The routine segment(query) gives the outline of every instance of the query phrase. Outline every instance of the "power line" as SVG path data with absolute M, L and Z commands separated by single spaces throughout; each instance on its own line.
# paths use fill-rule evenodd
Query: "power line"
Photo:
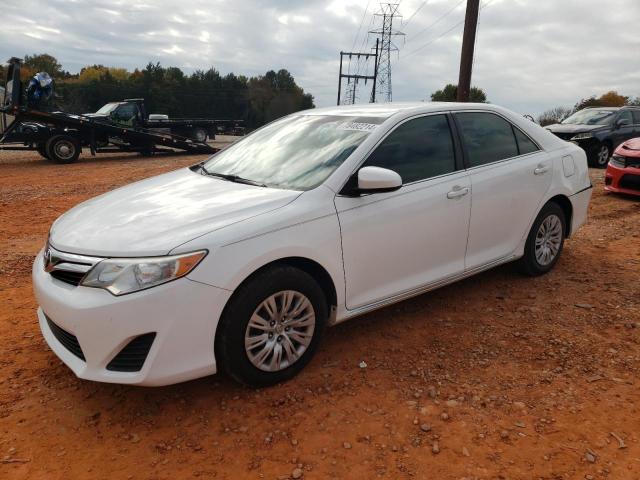
M 436 20 L 428 26 L 416 33 L 412 35 L 410 35 L 408 40 L 412 39 L 420 35 L 430 29 L 436 25 L 445 18 L 456 9 L 463 3 L 467 0 L 461 0 L 453 7 L 442 15 Z
M 404 24 L 403 27 L 405 30 L 406 28 L 410 22 L 421 9 L 427 4 L 429 0 L 424 0 L 422 3 L 407 20 Z
M 359 26 L 355 37 L 352 46 L 352 52 L 355 48 L 355 46 L 358 38 L 367 13 L 370 3 L 371 0 L 368 0 L 366 7 L 364 12 Z
M 463 19 L 433 39 L 414 50 L 411 51 L 406 55 L 401 58 L 405 59 L 422 50 L 428 46 L 432 44 L 452 31 L 456 28 L 465 23 Z
M 464 24 L 464 19 L 463 19 L 436 37 L 419 47 L 409 52 L 408 54 L 401 57 L 403 60 L 413 55 L 431 45 L 458 27 Z M 494 0 L 489 0 L 480 6 L 480 12 L 484 8 L 490 5 Z

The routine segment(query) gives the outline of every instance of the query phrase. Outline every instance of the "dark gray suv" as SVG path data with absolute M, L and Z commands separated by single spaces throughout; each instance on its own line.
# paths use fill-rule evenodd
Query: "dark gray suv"
M 558 124 L 550 125 L 545 127 L 557 136 L 565 140 L 576 143 L 586 151 L 590 167 L 605 168 L 612 153 L 618 145 L 631 138 L 640 137 L 640 107 L 630 107 L 590 107 L 576 112 Z

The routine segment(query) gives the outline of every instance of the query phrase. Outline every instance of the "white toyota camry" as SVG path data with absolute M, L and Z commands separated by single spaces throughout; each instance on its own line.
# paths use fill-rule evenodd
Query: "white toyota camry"
M 161 386 L 223 371 L 247 385 L 264 386 L 291 378 L 311 360 L 325 327 L 455 281 L 503 263 L 517 261 L 524 274 L 541 275 L 552 269 L 562 252 L 563 241 L 584 223 L 592 190 L 584 151 L 508 110 L 487 104 L 415 103 L 326 108 L 300 112 L 275 121 L 201 163 L 129 185 L 80 204 L 60 217 L 51 228 L 47 245 L 34 261 L 33 278 L 41 330 L 52 350 L 80 377 L 97 381 Z

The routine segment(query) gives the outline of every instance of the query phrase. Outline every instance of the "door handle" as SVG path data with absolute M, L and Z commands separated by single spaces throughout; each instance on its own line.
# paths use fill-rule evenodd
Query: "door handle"
M 468 194 L 469 192 L 469 188 L 467 187 L 454 186 L 452 190 L 447 193 L 447 198 L 450 199 L 454 199 L 462 197 Z
M 534 174 L 537 175 L 541 175 L 545 173 L 549 170 L 549 167 L 543 164 L 539 164 L 534 170 Z

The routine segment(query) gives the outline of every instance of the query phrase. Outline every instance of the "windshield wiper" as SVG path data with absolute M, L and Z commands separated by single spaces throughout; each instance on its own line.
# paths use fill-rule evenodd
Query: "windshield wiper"
M 199 164 L 203 175 L 211 176 L 224 179 L 228 181 L 262 187 L 267 187 L 267 185 L 263 183 L 241 177 L 241 176 L 230 174 L 226 174 L 208 171 L 204 165 L 205 164 Z

